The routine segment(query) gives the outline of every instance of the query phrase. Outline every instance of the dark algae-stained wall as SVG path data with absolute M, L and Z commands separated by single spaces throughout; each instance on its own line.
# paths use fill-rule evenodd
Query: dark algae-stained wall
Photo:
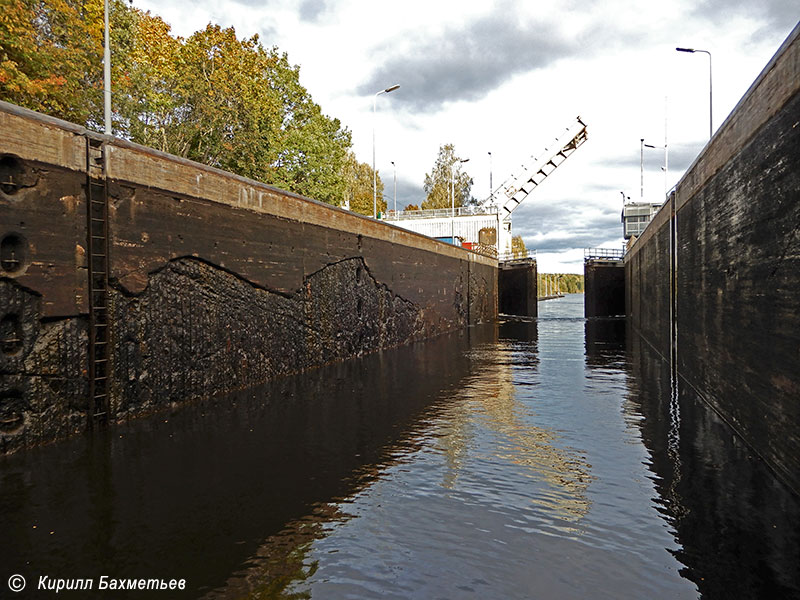
M 795 29 L 674 190 L 668 202 L 626 256 L 626 298 L 628 317 L 635 330 L 667 360 L 671 357 L 681 385 L 691 386 L 795 492 L 800 493 L 800 94 L 800 26 Z
M 86 130 L 0 102 L 0 238 L 2 245 L 0 300 L 0 453 L 59 438 L 91 425 L 89 414 L 111 421 L 156 411 L 195 398 L 229 392 L 281 376 L 494 319 L 497 313 L 497 264 L 495 260 L 230 174 Z M 88 274 L 107 270 L 107 277 L 95 277 Z
M 625 314 L 625 295 L 624 266 L 621 260 L 591 259 L 585 261 L 584 270 L 585 293 L 584 298 L 584 313 L 586 318 L 595 317 L 621 316 Z
M 517 259 L 500 264 L 498 275 L 499 312 L 508 315 L 528 317 L 537 317 L 538 311 L 537 264 L 534 259 Z

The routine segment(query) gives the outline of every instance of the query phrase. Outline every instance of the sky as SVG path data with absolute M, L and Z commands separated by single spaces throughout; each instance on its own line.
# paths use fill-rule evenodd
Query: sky
M 358 160 L 372 164 L 374 127 L 376 163 L 390 208 L 394 207 L 396 173 L 398 209 L 424 200 L 423 181 L 434 165 L 440 146 L 451 142 L 473 180 L 472 195 L 480 201 L 489 196 L 491 179 L 496 188 L 557 138 L 579 115 L 587 125 L 589 139 L 522 203 L 513 215 L 513 229 L 537 255 L 539 272 L 583 272 L 583 248 L 622 248 L 620 215 L 624 195 L 632 201 L 661 202 L 709 140 L 709 60 L 706 54 L 677 53 L 675 47 L 701 48 L 712 53 L 713 127 L 716 131 L 798 22 L 798 0 L 563 0 L 559 3 L 524 0 L 408 0 L 393 3 L 374 0 L 133 0 L 132 5 L 163 17 L 175 34 L 185 37 L 211 23 L 234 28 L 240 38 L 257 34 L 265 47 L 278 46 L 300 70 L 301 82 L 327 115 L 338 118 L 351 132 Z M 396 83 L 401 88 L 375 98 L 375 93 Z M 641 161 L 641 138 L 649 145 Z M 665 178 L 665 143 L 669 152 Z

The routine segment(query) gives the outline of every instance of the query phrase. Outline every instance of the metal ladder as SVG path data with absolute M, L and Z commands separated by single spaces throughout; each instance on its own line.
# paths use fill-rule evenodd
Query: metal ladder
M 105 145 L 104 140 L 87 137 L 87 221 L 89 304 L 89 343 L 88 354 L 89 384 L 88 419 L 90 428 L 107 423 L 109 410 L 109 397 L 110 355 L 109 306 L 108 281 L 109 277 L 108 194 L 105 160 Z

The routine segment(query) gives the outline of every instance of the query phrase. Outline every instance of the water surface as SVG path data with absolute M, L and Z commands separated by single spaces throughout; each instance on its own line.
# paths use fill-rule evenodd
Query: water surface
M 0 459 L 1 583 L 13 572 L 27 577 L 142 577 L 187 578 L 186 598 L 800 598 L 800 512 L 797 501 L 701 401 L 670 381 L 668 367 L 635 335 L 625 331 L 625 320 L 583 319 L 583 296 L 569 296 L 539 304 L 540 319 L 493 324 L 286 378 L 248 392 L 198 403 L 174 413 L 136 421 L 91 440 L 83 438 Z

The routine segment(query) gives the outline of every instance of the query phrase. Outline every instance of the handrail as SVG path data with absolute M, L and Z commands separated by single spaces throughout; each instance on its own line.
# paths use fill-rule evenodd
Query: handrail
M 625 251 L 616 249 L 606 248 L 584 248 L 584 260 L 597 259 L 623 259 Z
M 496 206 L 476 206 L 470 205 L 458 207 L 454 209 L 448 208 L 413 210 L 410 211 L 406 210 L 401 211 L 387 210 L 385 220 L 389 221 L 402 220 L 436 218 L 446 218 L 464 216 L 489 215 L 495 215 L 499 212 Z
M 528 250 L 520 251 L 502 254 L 498 256 L 498 262 L 528 262 L 537 258 L 537 253 L 536 249 Z

